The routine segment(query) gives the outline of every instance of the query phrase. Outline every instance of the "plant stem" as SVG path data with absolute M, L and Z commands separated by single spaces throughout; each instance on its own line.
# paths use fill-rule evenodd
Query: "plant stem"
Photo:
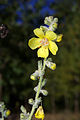
M 43 77 L 43 74 L 41 74 L 38 85 L 38 91 L 36 93 L 35 100 L 35 102 L 37 98 L 38 99 L 40 93 L 41 85 Z M 32 116 L 33 115 L 36 108 L 35 109 L 34 104 L 31 111 L 31 112 L 29 116 L 29 119 L 27 120 L 31 120 Z M 45 63 L 46 59 L 44 59 L 43 67 L 41 71 L 42 72 L 44 72 L 45 68 Z

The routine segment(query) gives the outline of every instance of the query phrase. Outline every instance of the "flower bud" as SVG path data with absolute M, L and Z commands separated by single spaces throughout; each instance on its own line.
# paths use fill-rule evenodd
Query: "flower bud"
M 54 32 L 55 29 L 57 29 L 58 24 L 56 23 L 55 22 L 52 26 Z
M 28 100 L 28 102 L 31 106 L 32 105 L 34 104 L 34 100 L 32 98 Z
M 45 96 L 49 95 L 48 94 L 48 91 L 46 90 L 40 90 L 41 93 Z
M 57 69 L 56 68 L 56 65 L 57 64 L 53 63 L 50 68 L 53 70 Z
M 9 116 L 11 112 L 10 110 L 5 110 L 4 112 L 4 116 L 5 118 Z
M 11 112 L 10 110 L 7 110 L 6 113 L 7 116 L 9 116 Z
M 53 16 L 49 16 L 48 19 L 48 20 L 52 22 L 53 20 Z
M 24 114 L 26 113 L 21 113 L 20 116 L 20 120 L 28 120 L 29 115 L 29 111 L 28 113 Z
M 58 22 L 58 18 L 54 18 L 54 22 L 57 23 Z
M 53 70 L 57 69 L 56 68 L 56 64 L 52 62 L 48 61 L 45 62 L 45 63 L 47 67 Z
M 48 16 L 50 17 L 46 17 L 44 21 L 45 24 L 50 25 L 53 20 L 53 16 Z
M 62 40 L 63 35 L 62 34 L 58 35 L 58 36 L 56 41 L 59 42 Z
M 37 70 L 29 77 L 33 80 L 37 80 L 39 77 L 39 71 Z

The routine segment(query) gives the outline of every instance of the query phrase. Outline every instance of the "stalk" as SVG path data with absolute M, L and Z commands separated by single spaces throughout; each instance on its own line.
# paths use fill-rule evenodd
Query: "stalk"
M 43 78 L 43 74 L 41 74 L 38 85 L 38 89 L 36 93 L 35 100 L 35 102 L 37 98 L 38 99 L 40 93 L 41 85 Z M 36 108 L 33 104 L 33 106 L 31 112 L 29 116 L 29 120 L 31 120 L 32 117 Z M 41 71 L 42 72 L 44 72 L 45 68 L 45 63 L 46 59 L 44 59 L 43 67 Z

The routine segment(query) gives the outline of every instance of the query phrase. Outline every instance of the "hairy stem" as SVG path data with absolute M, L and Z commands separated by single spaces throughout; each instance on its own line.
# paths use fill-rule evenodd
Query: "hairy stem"
M 35 100 L 35 102 L 37 98 L 38 99 L 40 93 L 41 85 L 43 77 L 43 74 L 41 74 L 38 85 L 38 89 L 36 93 Z M 27 120 L 31 120 L 32 116 L 33 115 L 36 108 L 33 104 L 33 106 L 31 112 L 29 116 L 29 119 Z M 43 67 L 41 71 L 43 73 L 45 69 L 45 60 L 47 59 L 44 59 Z

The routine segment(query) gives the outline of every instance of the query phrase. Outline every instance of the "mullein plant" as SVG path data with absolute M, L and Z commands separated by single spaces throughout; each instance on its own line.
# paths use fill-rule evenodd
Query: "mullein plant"
M 11 110 L 9 110 L 5 107 L 4 102 L 0 102 L 0 120 L 3 120 L 9 116 L 11 112 L 9 111 Z
M 43 88 L 45 85 L 47 80 L 44 77 L 46 67 L 51 68 L 49 69 L 54 70 L 56 69 L 56 65 L 52 60 L 51 58 L 48 58 L 49 54 L 49 50 L 53 55 L 57 55 L 56 54 L 58 50 L 58 45 L 57 47 L 56 42 L 60 42 L 62 40 L 62 36 L 64 35 L 60 34 L 58 36 L 55 32 L 56 28 L 57 30 L 58 22 L 58 18 L 53 18 L 53 16 L 48 16 L 50 17 L 46 17 L 44 21 L 45 26 L 40 26 L 40 28 L 37 28 L 33 30 L 34 34 L 38 37 L 34 37 L 30 39 L 28 43 L 29 47 L 33 50 L 37 48 L 38 48 L 37 55 L 38 57 L 43 58 L 42 60 L 38 61 L 38 68 L 33 74 L 32 73 L 30 77 L 33 81 L 38 80 L 38 84 L 34 89 L 35 93 L 36 92 L 34 100 L 33 98 L 32 98 L 28 100 L 29 104 L 32 105 L 32 108 L 30 113 L 26 111 L 25 107 L 24 106 L 20 106 L 22 107 L 20 108 L 22 112 L 21 112 L 20 116 L 20 120 L 31 120 L 33 115 L 35 115 L 35 118 L 41 119 L 43 120 L 44 118 L 44 111 L 42 105 L 42 99 L 40 95 L 41 93 L 45 96 L 47 96 L 48 93 L 47 90 L 43 89 Z

